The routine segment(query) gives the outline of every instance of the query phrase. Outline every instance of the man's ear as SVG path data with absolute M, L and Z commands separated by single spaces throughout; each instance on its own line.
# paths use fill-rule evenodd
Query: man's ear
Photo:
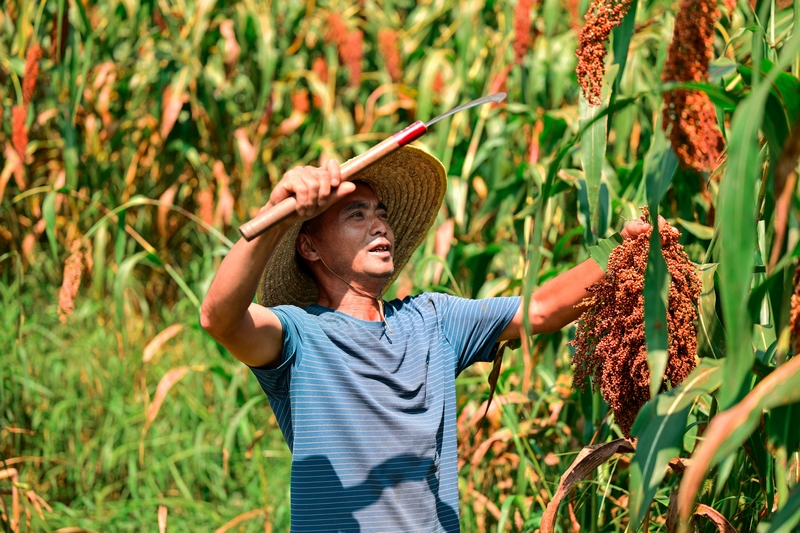
M 296 247 L 299 254 L 306 260 L 312 262 L 319 260 L 319 256 L 316 250 L 314 243 L 308 235 L 304 233 L 299 233 L 296 243 Z

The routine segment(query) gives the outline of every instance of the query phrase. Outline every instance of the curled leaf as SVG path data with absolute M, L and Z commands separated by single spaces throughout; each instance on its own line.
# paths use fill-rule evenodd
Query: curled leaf
M 617 453 L 630 453 L 635 451 L 634 445 L 626 439 L 618 439 L 613 441 L 597 445 L 584 447 L 568 469 L 562 476 L 557 490 L 548 504 L 541 521 L 540 529 L 541 533 L 550 533 L 554 531 L 556 517 L 559 505 L 564 497 L 569 493 L 573 486 L 584 479 L 600 465 L 606 462 Z
M 147 362 L 151 361 L 156 352 L 170 339 L 174 337 L 179 332 L 183 329 L 181 324 L 174 324 L 159 332 L 145 347 L 143 353 L 143 362 L 147 363 Z

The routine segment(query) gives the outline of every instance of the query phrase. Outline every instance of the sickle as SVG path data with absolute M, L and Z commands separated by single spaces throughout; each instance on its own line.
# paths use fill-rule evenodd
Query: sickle
M 344 163 L 340 168 L 341 181 L 349 181 L 360 171 L 398 149 L 412 142 L 427 132 L 429 127 L 440 120 L 460 111 L 490 102 L 501 103 L 506 97 L 506 93 L 502 92 L 482 97 L 457 107 L 424 123 L 418 120 L 399 132 L 394 134 L 365 152 Z M 297 203 L 295 197 L 290 197 L 285 199 L 278 204 L 239 227 L 240 232 L 246 240 L 250 241 L 274 225 L 283 220 L 295 212 Z

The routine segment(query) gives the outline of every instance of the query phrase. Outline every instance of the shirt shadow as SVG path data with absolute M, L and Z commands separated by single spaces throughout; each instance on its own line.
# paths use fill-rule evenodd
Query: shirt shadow
M 459 533 L 458 513 L 452 507 L 439 499 L 439 482 L 436 476 L 436 465 L 432 459 L 407 454 L 394 457 L 374 467 L 362 483 L 349 487 L 344 487 L 330 460 L 324 455 L 309 456 L 292 463 L 292 510 L 293 518 L 292 531 L 349 531 L 361 532 L 361 526 L 356 518 L 355 513 L 377 502 L 386 489 L 408 482 L 427 480 L 428 489 L 435 498 L 438 522 L 446 533 Z M 330 512 L 327 525 L 322 518 L 313 525 L 304 520 L 302 528 L 295 525 L 295 514 L 299 519 L 305 509 L 317 510 L 328 505 Z

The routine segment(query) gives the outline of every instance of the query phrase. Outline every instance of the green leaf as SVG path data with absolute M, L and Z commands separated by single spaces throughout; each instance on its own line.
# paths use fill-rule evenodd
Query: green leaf
M 654 228 L 650 237 L 650 245 L 644 283 L 644 314 L 648 367 L 650 371 L 650 397 L 656 397 L 660 389 L 667 363 L 668 352 L 667 310 L 669 289 L 671 280 L 662 251 L 660 240 L 660 234 Z
M 714 231 L 713 227 L 705 226 L 701 224 L 679 218 L 677 218 L 677 222 L 692 235 L 702 240 L 712 240 Z
M 609 256 L 612 250 L 623 242 L 623 237 L 618 233 L 613 234 L 610 238 L 602 239 L 595 245 L 589 247 L 589 252 L 592 259 L 605 271 L 607 270 L 607 265 Z
M 45 221 L 45 228 L 54 261 L 58 264 L 57 245 L 57 240 L 55 234 L 55 224 L 56 218 L 55 209 L 56 191 L 51 191 L 44 198 L 42 206 L 42 215 Z
M 800 445 L 800 404 L 795 403 L 790 405 L 781 406 L 772 410 L 768 419 L 767 425 L 770 445 L 775 449 L 782 446 L 790 451 L 797 450 Z
M 771 69 L 767 77 L 738 107 L 732 118 L 728 152 L 729 158 L 725 173 L 720 186 L 717 224 L 720 242 L 720 263 L 719 270 L 722 314 L 727 327 L 727 352 L 732 361 L 726 367 L 726 386 L 721 389 L 720 402 L 722 409 L 733 405 L 745 392 L 743 386 L 753 362 L 755 355 L 751 345 L 751 333 L 747 305 L 752 277 L 756 240 L 755 232 L 757 212 L 756 183 L 760 176 L 761 161 L 758 132 L 763 121 L 765 105 L 773 84 L 781 72 L 793 59 L 800 46 L 800 33 L 796 33 L 782 48 L 779 65 Z
M 634 532 L 641 523 L 665 474 L 669 461 L 680 454 L 687 417 L 692 405 L 698 397 L 711 392 L 720 386 L 724 360 L 704 359 L 682 384 L 652 399 L 644 405 L 636 419 L 631 433 L 638 438 L 637 450 L 630 467 L 631 523 Z
M 660 389 L 668 356 L 667 310 L 670 278 L 662 251 L 658 223 L 654 222 L 650 238 L 650 245 L 644 283 L 644 313 L 647 348 L 647 361 L 650 374 L 650 397 L 655 397 Z M 677 158 L 661 129 L 657 124 L 655 138 L 645 160 L 645 176 L 647 197 L 651 220 L 657 221 L 659 203 L 670 184 L 677 168 Z
M 711 357 L 715 359 L 722 359 L 725 355 L 725 333 L 721 322 L 716 312 L 716 296 L 714 282 L 714 274 L 718 265 L 714 263 L 700 265 L 699 272 L 701 283 L 701 291 L 698 301 L 698 347 L 697 352 L 699 357 Z
M 613 63 L 619 66 L 618 72 L 615 78 L 614 87 L 614 91 L 618 93 L 622 77 L 626 66 L 628 53 L 631 40 L 634 30 L 638 2 L 631 2 L 630 7 L 623 19 L 620 25 L 615 27 L 612 31 L 613 45 Z
M 612 85 L 607 81 L 612 79 L 618 68 L 615 64 L 606 74 L 603 84 L 601 105 L 591 106 L 581 93 L 579 104 L 579 122 L 583 132 L 581 138 L 581 161 L 586 182 L 589 208 L 589 227 L 592 231 L 592 235 L 596 235 L 596 222 L 602 177 L 602 173 L 607 147 L 607 141 L 608 119 L 597 119 L 607 109 Z

